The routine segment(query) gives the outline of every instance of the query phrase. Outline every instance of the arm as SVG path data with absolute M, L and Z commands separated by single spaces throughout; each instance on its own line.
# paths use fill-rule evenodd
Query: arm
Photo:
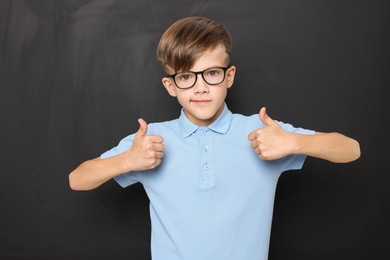
M 291 135 L 291 142 L 293 142 L 295 149 L 290 153 L 297 154 L 304 154 L 309 156 L 327 160 L 332 162 L 339 163 L 345 163 L 353 161 L 360 157 L 360 148 L 359 143 L 355 140 L 338 133 L 324 133 L 316 132 L 316 135 L 303 135 L 290 133 Z
M 118 175 L 132 171 L 141 171 L 155 168 L 160 164 L 164 149 L 163 140 L 162 136 L 146 136 L 147 126 L 145 120 L 139 119 L 140 128 L 134 138 L 132 146 L 127 151 L 112 157 L 105 159 L 96 158 L 91 160 L 85 161 L 69 174 L 69 183 L 72 190 L 90 190 L 99 186 Z
M 306 135 L 286 132 L 274 121 L 266 114 L 265 108 L 261 108 L 259 115 L 260 119 L 264 124 L 264 128 L 257 129 L 250 133 L 248 138 L 251 142 L 251 146 L 258 155 L 260 159 L 267 160 L 272 160 L 281 158 L 290 154 L 302 154 L 339 163 L 346 163 L 358 159 L 360 156 L 360 150 L 359 143 L 355 140 L 338 133 L 322 133 L 318 132 L 314 135 Z

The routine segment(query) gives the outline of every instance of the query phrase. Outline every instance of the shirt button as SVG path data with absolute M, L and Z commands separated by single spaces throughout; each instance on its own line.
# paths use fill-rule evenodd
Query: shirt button
M 201 130 L 201 134 L 204 135 L 206 134 L 206 130 Z
M 206 151 L 210 150 L 209 149 L 209 148 L 206 144 L 204 147 L 203 145 L 203 150 Z
M 209 165 L 207 163 L 203 165 L 203 167 L 206 171 L 207 170 L 209 169 Z

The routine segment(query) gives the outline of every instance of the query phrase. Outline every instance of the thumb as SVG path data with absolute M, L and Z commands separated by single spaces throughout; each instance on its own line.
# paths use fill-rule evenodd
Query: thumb
M 139 119 L 138 120 L 140 127 L 136 134 L 136 136 L 145 136 L 147 132 L 148 128 L 148 126 L 146 122 L 141 118 Z
M 273 125 L 275 123 L 272 119 L 271 116 L 270 118 L 266 112 L 266 108 L 264 107 L 262 107 L 259 112 L 259 117 L 260 119 L 266 127 L 269 126 Z

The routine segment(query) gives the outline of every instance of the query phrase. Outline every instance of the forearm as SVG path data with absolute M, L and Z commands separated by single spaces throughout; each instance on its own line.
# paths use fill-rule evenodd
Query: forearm
M 96 188 L 116 176 L 129 171 L 124 162 L 123 153 L 106 159 L 102 159 L 98 158 L 86 161 L 81 164 L 73 171 L 69 175 L 69 182 L 71 189 L 76 190 L 91 190 Z
M 359 143 L 355 140 L 341 134 L 337 133 L 317 133 L 314 135 L 307 135 L 293 134 L 294 138 L 295 148 L 294 154 L 304 154 L 309 156 L 327 160 L 333 162 L 340 163 L 344 163 L 354 161 L 360 157 L 360 148 Z

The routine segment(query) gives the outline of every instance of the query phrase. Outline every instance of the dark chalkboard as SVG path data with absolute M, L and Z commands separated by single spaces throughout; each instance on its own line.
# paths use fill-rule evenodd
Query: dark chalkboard
M 233 38 L 233 63 L 237 68 L 236 82 L 229 92 L 227 101 L 232 112 L 254 114 L 264 105 L 272 118 L 319 131 L 337 131 L 357 139 L 361 144 L 362 156 L 358 161 L 348 164 L 334 164 L 309 158 L 301 172 L 287 172 L 280 178 L 276 197 L 269 259 L 390 259 L 390 168 L 386 162 L 390 158 L 388 137 L 390 69 L 389 1 L 265 1 L 243 0 L 188 1 L 44 0 L 1 0 L 0 5 L 0 134 L 1 138 L 0 211 L 0 259 L 150 259 L 150 228 L 147 198 L 140 184 L 122 190 L 113 180 L 90 192 L 73 192 L 68 185 L 68 174 L 83 161 L 96 157 L 117 144 L 120 139 L 138 129 L 137 118 L 142 117 L 148 122 L 162 121 L 178 117 L 180 106 L 166 92 L 161 83 L 164 73 L 155 57 L 156 46 L 163 31 L 178 18 L 195 15 L 206 16 L 219 21 L 231 31 Z

